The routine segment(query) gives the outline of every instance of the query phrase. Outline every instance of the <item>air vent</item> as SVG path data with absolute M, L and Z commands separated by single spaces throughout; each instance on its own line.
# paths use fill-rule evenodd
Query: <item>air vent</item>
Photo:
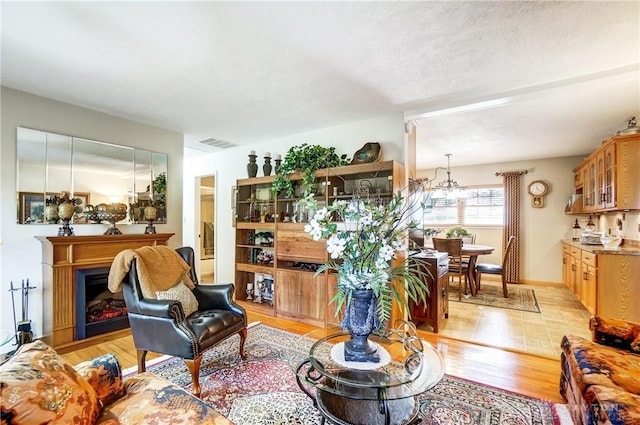
M 198 143 L 213 147 L 224 149 L 238 146 L 238 145 L 232 142 L 214 138 L 208 138 L 210 139 L 206 139 L 199 142 Z

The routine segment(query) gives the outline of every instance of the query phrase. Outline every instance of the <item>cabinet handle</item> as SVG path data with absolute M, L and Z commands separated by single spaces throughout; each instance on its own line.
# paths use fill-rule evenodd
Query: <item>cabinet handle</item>
M 568 263 L 566 262 L 566 258 L 563 258 L 563 264 L 564 264 Z
M 571 270 L 574 271 L 576 270 L 575 266 L 573 263 L 571 266 Z
M 446 288 L 442 288 L 441 290 L 442 294 L 442 297 L 445 297 L 447 293 L 447 292 Z
M 588 280 L 587 273 L 588 272 L 583 272 L 583 280 L 586 280 L 584 281 Z

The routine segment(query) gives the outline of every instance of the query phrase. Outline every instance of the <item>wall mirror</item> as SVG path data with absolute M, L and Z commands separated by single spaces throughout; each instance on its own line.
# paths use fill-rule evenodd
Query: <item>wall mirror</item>
M 50 224 L 58 222 L 44 214 L 48 199 L 63 192 L 68 192 L 71 196 L 83 200 L 72 219 L 73 224 L 90 223 L 84 211 L 88 205 L 96 207 L 100 204 L 125 203 L 128 207 L 127 217 L 118 224 L 144 222 L 143 210 L 146 206 L 153 205 L 158 209 L 156 222 L 166 223 L 166 210 L 167 154 L 155 152 L 27 128 L 17 127 L 17 191 L 18 211 L 17 222 L 21 224 Z

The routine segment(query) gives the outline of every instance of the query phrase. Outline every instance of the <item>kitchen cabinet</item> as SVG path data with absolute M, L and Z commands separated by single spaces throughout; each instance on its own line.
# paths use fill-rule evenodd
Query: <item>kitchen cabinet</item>
M 604 142 L 600 148 L 593 153 L 574 170 L 574 184 L 576 193 L 582 195 L 582 212 L 599 212 L 640 209 L 640 161 L 640 133 L 615 136 Z
M 640 254 L 639 250 L 630 249 L 628 254 L 623 250 L 609 253 L 600 246 L 586 246 L 579 248 L 579 242 L 563 242 L 563 279 L 565 284 L 590 313 L 629 321 L 640 322 L 640 309 L 637 301 L 640 297 Z

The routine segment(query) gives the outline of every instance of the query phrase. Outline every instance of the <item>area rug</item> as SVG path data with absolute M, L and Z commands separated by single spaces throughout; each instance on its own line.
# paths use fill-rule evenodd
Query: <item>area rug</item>
M 245 347 L 248 357 L 246 361 L 241 361 L 238 354 L 239 337 L 235 336 L 205 353 L 201 367 L 201 398 L 235 423 L 241 425 L 283 425 L 287 424 L 308 425 L 320 424 L 321 418 L 311 401 L 298 387 L 292 367 L 305 358 L 314 340 L 260 324 L 250 329 Z M 520 395 L 446 375 L 439 384 L 418 398 L 422 425 L 508 425 L 562 425 L 561 417 L 565 414 L 551 402 Z M 177 358 L 165 358 L 150 366 L 147 370 L 191 391 L 191 377 L 183 361 Z
M 504 298 L 503 293 L 502 286 L 488 283 L 483 283 L 479 292 L 476 296 L 464 295 L 462 297 L 461 302 L 466 303 L 531 312 L 540 313 L 539 305 L 533 289 L 527 288 L 522 288 L 515 285 L 509 285 L 508 290 L 509 298 Z M 449 301 L 458 302 L 458 294 L 459 292 L 457 283 L 449 285 L 450 290 Z

